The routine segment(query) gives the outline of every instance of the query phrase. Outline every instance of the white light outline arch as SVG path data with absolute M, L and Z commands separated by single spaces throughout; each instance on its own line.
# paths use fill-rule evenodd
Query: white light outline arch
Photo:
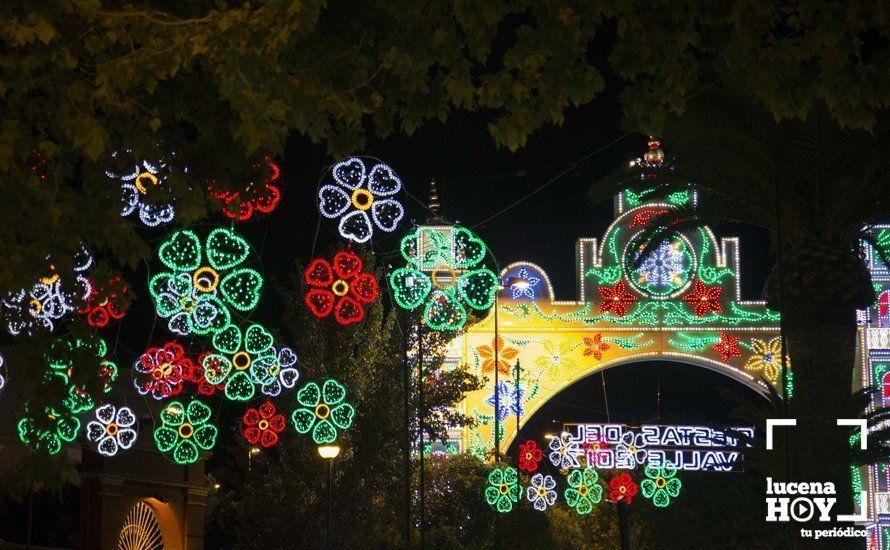
M 521 260 L 510 263 L 500 270 L 499 279 L 502 283 L 509 271 L 519 268 L 526 267 L 531 268 L 541 274 L 546 285 L 549 296 L 549 301 L 552 303 L 555 297 L 553 286 L 550 278 L 546 271 L 539 265 L 529 261 Z M 526 298 L 514 300 L 509 295 L 498 300 L 506 300 L 511 302 L 534 301 L 543 300 L 545 297 L 538 297 L 534 300 L 530 300 Z

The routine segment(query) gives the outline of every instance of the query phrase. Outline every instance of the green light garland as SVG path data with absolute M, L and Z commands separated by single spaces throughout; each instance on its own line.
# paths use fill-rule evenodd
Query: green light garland
M 252 324 L 244 332 L 238 327 L 231 324 L 213 335 L 212 343 L 217 352 L 206 354 L 202 362 L 206 380 L 213 385 L 225 384 L 225 398 L 236 401 L 248 401 L 254 397 L 256 390 L 255 385 L 266 385 L 271 383 L 278 374 L 278 365 L 273 347 L 273 338 L 264 327 L 258 324 Z
M 243 312 L 252 310 L 259 301 L 263 280 L 259 273 L 253 269 L 240 267 L 250 254 L 250 247 L 246 240 L 229 228 L 217 228 L 210 232 L 203 247 L 196 233 L 188 229 L 177 231 L 164 241 L 158 250 L 158 258 L 170 270 L 156 274 L 149 280 L 149 290 L 154 300 L 158 315 L 167 319 L 171 331 L 181 335 L 202 335 L 214 333 L 226 327 L 231 321 L 230 307 Z
M 638 333 L 630 337 L 606 337 L 602 339 L 603 341 L 615 343 L 621 348 L 627 350 L 632 350 L 641 349 L 650 346 L 653 342 L 652 338 L 643 342 L 636 342 L 645 335 L 642 333 Z
M 337 429 L 346 430 L 352 425 L 355 413 L 354 408 L 345 401 L 346 389 L 342 384 L 333 379 L 328 379 L 323 384 L 321 390 L 316 383 L 310 382 L 297 392 L 297 401 L 302 407 L 295 410 L 292 414 L 292 421 L 297 432 L 301 434 L 312 432 L 312 437 L 315 443 L 320 445 L 334 442 L 338 435 Z
M 498 286 L 498 278 L 494 272 L 484 267 L 479 267 L 486 253 L 485 244 L 468 229 L 460 227 L 451 228 L 447 237 L 431 227 L 420 227 L 402 238 L 400 247 L 403 256 L 409 265 L 392 272 L 389 279 L 395 301 L 403 309 L 414 310 L 424 304 L 422 317 L 425 324 L 434 330 L 457 330 L 463 327 L 467 319 L 467 308 L 483 311 L 492 306 Z
M 692 198 L 692 193 L 688 189 L 683 191 L 678 191 L 668 194 L 666 198 L 669 203 L 679 206 L 685 205 L 691 202 Z
M 648 195 L 654 192 L 657 188 L 651 188 L 645 189 L 639 192 L 635 192 L 630 189 L 626 189 L 624 192 L 624 199 L 631 207 L 635 207 L 640 205 L 644 202 L 644 198 Z
M 702 351 L 720 341 L 720 336 L 694 336 L 679 331 L 677 334 L 678 339 L 671 338 L 667 340 L 671 346 L 688 351 Z
M 518 503 L 521 492 L 521 490 L 516 469 L 511 467 L 495 468 L 489 474 L 487 480 L 487 485 L 484 493 L 487 504 L 499 513 L 509 513 L 513 508 L 514 504 Z
M 44 414 L 35 416 L 28 414 L 26 404 L 26 414 L 17 425 L 18 434 L 21 441 L 36 451 L 44 451 L 49 454 L 56 454 L 60 452 L 63 442 L 70 442 L 74 440 L 80 427 L 80 421 L 68 411 L 61 408 L 61 412 L 49 406 L 45 407 Z
M 567 482 L 568 486 L 565 491 L 566 504 L 575 509 L 578 514 L 582 515 L 589 514 L 593 509 L 594 504 L 601 502 L 603 490 L 602 486 L 598 483 L 599 479 L 597 471 L 591 468 L 586 468 L 582 470 L 577 469 L 572 471 L 567 478 Z
M 172 451 L 172 457 L 175 462 L 182 465 L 194 463 L 198 460 L 200 450 L 210 451 L 216 443 L 217 429 L 210 421 L 212 411 L 208 406 L 199 400 L 191 400 L 186 407 L 178 401 L 170 402 L 160 413 L 162 425 L 154 430 L 154 438 L 157 448 L 164 453 Z
M 643 470 L 647 478 L 642 481 L 640 485 L 641 491 L 644 497 L 652 500 L 653 504 L 657 507 L 663 508 L 669 506 L 672 498 L 678 497 L 682 486 L 681 481 L 675 477 L 677 472 L 676 468 L 668 466 L 661 468 L 650 467 L 648 466 Z
M 722 268 L 718 269 L 712 265 L 705 264 L 716 264 L 716 256 L 711 262 L 706 262 L 706 257 L 711 254 L 710 239 L 706 231 L 699 227 L 698 230 L 702 244 L 700 252 L 700 260 L 698 266 L 698 277 L 704 282 L 710 285 L 720 284 L 723 278 L 730 276 L 735 276 L 734 271 L 728 268 Z
M 118 367 L 111 361 L 103 359 L 107 352 L 107 346 L 104 340 L 96 335 L 89 335 L 83 338 L 68 336 L 61 337 L 52 343 L 46 357 L 49 368 L 45 375 L 45 382 L 60 381 L 67 389 L 67 395 L 61 403 L 74 414 L 79 414 L 95 408 L 99 397 L 110 392 L 118 375 Z M 82 372 L 93 363 L 79 359 L 85 354 L 94 357 L 98 360 L 99 368 L 96 372 Z M 95 395 L 90 378 L 94 379 L 101 391 L 101 395 Z

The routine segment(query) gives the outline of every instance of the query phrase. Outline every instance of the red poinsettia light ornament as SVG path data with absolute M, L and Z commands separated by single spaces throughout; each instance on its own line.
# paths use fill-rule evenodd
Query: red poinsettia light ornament
M 182 346 L 175 342 L 168 342 L 160 346 L 148 348 L 134 364 L 134 386 L 141 395 L 149 395 L 158 400 L 165 399 L 178 394 L 182 391 L 184 382 L 188 381 L 195 364 L 186 354 Z
M 120 277 L 113 277 L 105 284 L 97 288 L 96 284 L 91 284 L 91 290 L 83 305 L 77 312 L 83 315 L 87 323 L 94 328 L 102 328 L 124 317 L 129 307 L 129 299 L 127 287 Z
M 232 219 L 239 221 L 246 221 L 257 214 L 267 214 L 272 212 L 280 202 L 281 194 L 280 189 L 277 184 L 281 173 L 279 167 L 269 156 L 265 156 L 262 163 L 258 162 L 251 165 L 258 177 L 253 178 L 244 188 L 236 191 L 217 189 L 214 180 L 208 184 L 208 189 L 212 196 L 221 203 L 223 214 Z M 261 172 L 265 173 L 262 177 Z
M 604 313 L 608 312 L 616 316 L 621 317 L 627 314 L 628 306 L 637 301 L 637 297 L 633 294 L 628 292 L 624 281 L 620 281 L 611 287 L 605 286 L 597 288 L 602 300 L 600 307 L 600 313 Z
M 320 318 L 328 317 L 332 313 L 337 322 L 344 325 L 361 321 L 365 317 L 364 305 L 373 302 L 378 293 L 378 285 L 376 280 L 371 274 L 362 272 L 363 266 L 362 260 L 354 253 L 347 251 L 341 251 L 336 254 L 331 262 L 323 258 L 314 259 L 304 272 L 305 279 L 310 288 L 305 297 L 306 305 L 313 314 Z
M 629 505 L 632 501 L 633 497 L 637 495 L 638 491 L 638 487 L 629 474 L 625 473 L 621 473 L 610 480 L 609 485 L 610 490 L 609 495 L 610 500 L 614 503 L 622 502 Z
M 543 457 L 542 451 L 534 440 L 529 440 L 518 446 L 519 458 L 519 468 L 523 471 L 530 473 L 536 472 L 539 463 Z
M 711 313 L 722 313 L 722 307 L 719 301 L 720 296 L 722 293 L 722 287 L 718 286 L 708 287 L 702 281 L 696 280 L 692 291 L 683 296 L 683 300 L 692 307 L 694 314 L 700 318 Z
M 213 354 L 210 352 L 205 352 L 199 356 L 197 363 L 194 364 L 189 376 L 189 380 L 196 388 L 198 394 L 206 396 L 211 396 L 215 394 L 219 391 L 223 391 L 225 387 L 225 382 L 215 385 L 208 382 L 205 376 L 205 368 L 221 371 L 224 367 L 218 354 Z M 205 359 L 210 355 L 210 359 Z
M 284 416 L 276 411 L 274 404 L 267 400 L 257 408 L 248 408 L 242 419 L 243 428 L 243 434 L 248 443 L 268 448 L 278 443 L 280 433 L 284 431 L 286 424 Z
M 726 361 L 733 357 L 739 357 L 743 356 L 739 347 L 740 338 L 731 336 L 727 332 L 722 332 L 719 341 L 712 346 L 714 350 L 721 354 L 721 360 Z

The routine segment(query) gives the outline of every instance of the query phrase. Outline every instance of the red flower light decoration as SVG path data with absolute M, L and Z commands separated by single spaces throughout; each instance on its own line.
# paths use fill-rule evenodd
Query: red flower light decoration
M 205 363 L 208 368 L 213 368 L 220 365 L 219 355 L 214 355 L 212 361 L 205 361 L 205 357 L 211 352 L 205 352 L 199 356 L 197 363 L 194 364 L 189 375 L 189 381 L 196 386 L 198 394 L 206 396 L 212 396 L 218 391 L 222 391 L 225 387 L 225 383 L 214 385 L 207 381 L 205 375 Z
M 150 347 L 133 366 L 136 373 L 134 383 L 137 390 L 144 395 L 149 394 L 154 398 L 160 400 L 179 394 L 183 387 L 184 382 L 188 381 L 195 364 L 190 358 L 186 356 L 182 346 L 175 342 L 168 342 L 159 347 Z
M 609 497 L 614 504 L 622 501 L 626 504 L 631 504 L 633 497 L 637 495 L 638 491 L 638 487 L 629 474 L 625 473 L 621 473 L 610 480 L 609 485 L 610 492 Z
M 97 289 L 96 284 L 91 284 L 91 290 L 83 306 L 77 312 L 83 314 L 88 324 L 93 327 L 98 328 L 106 327 L 113 321 L 121 320 L 129 308 L 128 295 L 128 289 L 120 277 L 114 277 Z
M 543 457 L 542 451 L 534 440 L 529 440 L 518 446 L 519 460 L 519 466 L 520 470 L 530 473 L 536 472 L 539 463 Z
M 279 440 L 278 434 L 285 430 L 286 424 L 284 416 L 276 411 L 274 404 L 267 400 L 257 408 L 248 408 L 242 419 L 244 427 L 243 434 L 245 438 L 250 444 L 255 445 L 259 444 L 267 448 L 276 444 Z
M 361 321 L 364 317 L 364 305 L 373 301 L 378 293 L 377 280 L 370 274 L 362 272 L 363 264 L 360 258 L 352 252 L 340 251 L 334 257 L 332 263 L 322 258 L 314 259 L 304 272 L 305 280 L 311 288 L 305 298 L 306 305 L 315 316 L 325 318 L 333 312 L 335 318 L 342 326 Z
M 208 185 L 208 189 L 212 196 L 221 202 L 223 213 L 229 218 L 240 221 L 245 221 L 249 219 L 256 213 L 267 214 L 273 211 L 280 202 L 281 194 L 280 190 L 276 183 L 280 177 L 280 167 L 267 155 L 263 161 L 269 171 L 262 185 L 252 181 L 243 189 L 238 191 L 224 190 L 215 190 L 213 180 Z M 252 168 L 259 170 L 263 167 L 261 163 L 255 163 Z
M 597 360 L 602 360 L 602 353 L 610 348 L 609 344 L 603 341 L 602 340 L 602 333 L 597 333 L 592 338 L 584 336 L 583 341 L 585 348 L 583 354 L 585 356 L 592 356 Z
M 683 298 L 693 309 L 694 314 L 700 318 L 712 312 L 717 313 L 722 313 L 722 306 L 718 300 L 722 292 L 722 287 L 718 286 L 709 287 L 697 279 L 694 284 L 693 291 L 686 294 Z
M 611 312 L 613 315 L 621 317 L 627 314 L 627 310 L 629 305 L 637 301 L 637 296 L 628 292 L 624 281 L 619 281 L 612 287 L 603 286 L 597 289 L 602 299 L 599 311 L 602 313 Z
M 730 336 L 727 332 L 722 332 L 720 336 L 720 341 L 713 346 L 714 350 L 721 354 L 721 360 L 726 361 L 732 357 L 741 357 L 742 355 L 739 345 L 740 338 Z

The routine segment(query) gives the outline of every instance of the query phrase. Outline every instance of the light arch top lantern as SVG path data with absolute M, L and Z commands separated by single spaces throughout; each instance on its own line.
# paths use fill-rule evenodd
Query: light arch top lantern
M 529 280 L 518 273 L 540 279 L 534 296 L 505 289 L 500 293 L 497 306 L 499 331 L 496 343 L 494 309 L 449 348 L 449 361 L 467 364 L 474 373 L 488 378 L 485 388 L 467 395 L 461 405 L 463 412 L 478 421 L 476 426 L 464 429 L 459 435 L 462 446 L 480 455 L 491 448 L 494 440 L 493 379 L 483 368 L 493 346 L 497 345 L 502 357 L 510 357 L 511 370 L 517 360 L 520 364 L 520 390 L 506 395 L 500 387 L 501 399 L 520 400 L 506 416 L 514 416 L 517 408 L 522 422 L 566 387 L 599 370 L 633 362 L 663 360 L 686 363 L 714 370 L 738 381 L 765 396 L 773 388 L 782 394 L 779 314 L 769 310 L 764 302 L 741 299 L 738 238 L 718 238 L 707 226 L 673 236 L 640 262 L 635 262 L 640 251 L 639 238 L 651 218 L 671 209 L 694 206 L 699 198 L 693 189 L 668 192 L 646 179 L 646 170 L 638 185 L 624 191 L 615 198 L 615 218 L 601 238 L 580 238 L 576 245 L 578 296 L 571 300 L 557 300 L 547 274 L 534 262 L 514 262 L 501 272 L 501 284 L 511 276 Z M 501 417 L 501 452 L 506 451 L 516 433 L 516 423 Z M 659 168 L 661 160 L 649 155 L 637 161 L 646 168 Z

